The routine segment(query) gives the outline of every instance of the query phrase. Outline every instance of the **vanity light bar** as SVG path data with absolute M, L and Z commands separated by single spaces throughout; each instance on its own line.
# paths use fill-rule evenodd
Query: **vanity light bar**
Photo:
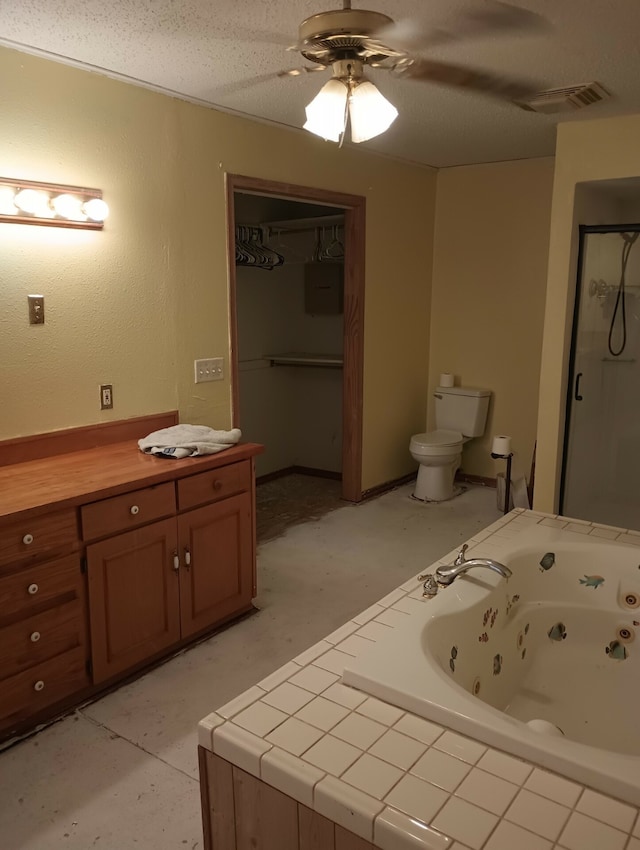
M 0 177 L 0 222 L 101 230 L 108 215 L 108 206 L 102 199 L 102 190 Z

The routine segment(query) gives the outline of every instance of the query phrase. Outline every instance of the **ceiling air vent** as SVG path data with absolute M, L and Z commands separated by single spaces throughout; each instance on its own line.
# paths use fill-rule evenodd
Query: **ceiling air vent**
M 546 90 L 536 93 L 526 100 L 516 101 L 517 105 L 526 110 L 541 113 L 553 113 L 571 111 L 589 106 L 610 97 L 609 92 L 597 81 L 592 83 Z

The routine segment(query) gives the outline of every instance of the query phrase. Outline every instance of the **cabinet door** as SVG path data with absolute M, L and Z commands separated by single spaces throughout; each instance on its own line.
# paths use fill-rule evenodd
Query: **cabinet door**
M 180 587 L 180 606 L 183 637 L 196 633 L 250 607 L 252 592 L 252 542 L 251 493 L 243 493 L 218 502 L 186 513 L 178 518 L 181 566 Z
M 100 682 L 139 663 L 180 640 L 179 605 L 179 574 L 174 568 L 174 556 L 177 546 L 175 519 L 172 518 L 87 546 L 88 581 L 94 682 Z

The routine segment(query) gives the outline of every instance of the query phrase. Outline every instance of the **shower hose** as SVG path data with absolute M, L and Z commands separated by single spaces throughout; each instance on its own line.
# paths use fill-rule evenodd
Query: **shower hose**
M 623 243 L 621 257 L 621 275 L 618 287 L 616 299 L 608 336 L 608 350 L 612 356 L 617 357 L 622 354 L 626 346 L 627 338 L 626 315 L 626 298 L 625 289 L 626 269 L 631 251 L 640 234 L 640 232 L 633 233 L 621 233 Z M 613 347 L 613 338 L 617 315 L 620 308 L 621 310 L 621 340 L 620 347 L 615 351 Z

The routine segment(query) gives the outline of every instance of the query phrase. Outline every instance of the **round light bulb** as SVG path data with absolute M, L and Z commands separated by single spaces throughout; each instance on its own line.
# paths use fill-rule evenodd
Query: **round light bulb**
M 14 202 L 15 194 L 15 190 L 8 186 L 0 187 L 0 215 L 12 215 L 17 214 L 18 210 Z
M 82 199 L 72 194 L 65 193 L 54 197 L 51 204 L 56 214 L 64 218 L 72 220 L 83 221 L 86 217 L 82 211 Z
M 93 221 L 100 222 L 104 221 L 107 217 L 109 213 L 108 205 L 102 199 L 94 198 L 83 204 L 82 209 L 86 216 Z
M 49 197 L 45 192 L 32 189 L 23 189 L 16 194 L 14 204 L 23 212 L 41 217 L 46 217 L 50 216 Z

